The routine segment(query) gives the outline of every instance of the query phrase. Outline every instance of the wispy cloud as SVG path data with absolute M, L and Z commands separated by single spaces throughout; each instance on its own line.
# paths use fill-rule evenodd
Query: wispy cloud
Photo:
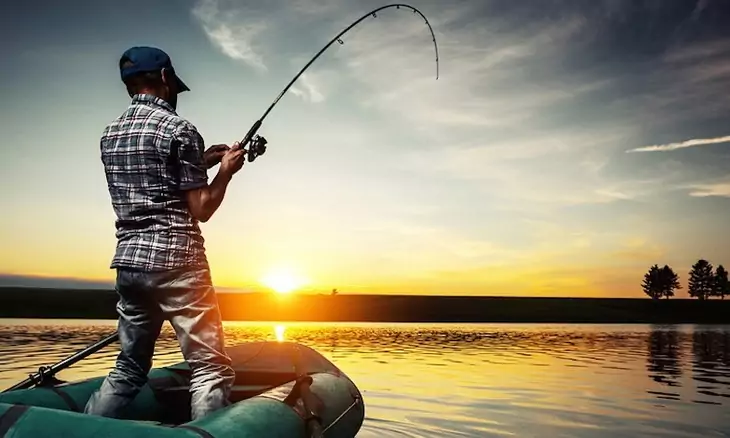
M 723 181 L 719 182 L 706 184 L 696 184 L 689 187 L 690 191 L 689 195 L 695 197 L 725 197 L 730 198 L 730 181 Z
M 367 36 L 359 33 L 347 38 L 342 50 L 336 52 L 335 56 L 344 61 L 352 76 L 365 91 L 361 102 L 403 119 L 418 129 L 433 134 L 449 129 L 491 129 L 517 126 L 539 116 L 550 107 L 567 102 L 584 93 L 594 91 L 604 85 L 603 81 L 562 80 L 557 72 L 558 66 L 550 58 L 558 55 L 563 44 L 575 37 L 587 24 L 579 16 L 572 16 L 547 24 L 531 24 L 529 29 L 506 31 L 502 22 L 488 20 L 465 26 L 459 24 L 476 13 L 474 7 L 453 11 L 446 17 L 432 19 L 441 56 L 441 77 L 435 82 L 435 60 L 428 30 L 422 21 L 395 13 L 369 23 Z M 535 62 L 541 62 L 542 77 L 523 81 L 518 77 Z
M 646 146 L 628 150 L 627 149 L 626 153 L 641 152 L 674 151 L 675 150 L 706 145 L 726 143 L 730 142 L 730 136 L 724 136 L 722 137 L 699 139 L 692 139 L 680 142 L 674 143 L 656 145 Z
M 319 86 L 315 85 L 316 81 L 312 79 L 310 75 L 304 72 L 298 81 L 299 85 L 294 85 L 290 90 L 291 93 L 309 102 L 316 103 L 324 101 L 325 97 Z
M 267 71 L 262 55 L 254 47 L 254 38 L 268 26 L 263 22 L 240 22 L 235 15 L 228 13 L 221 13 L 217 0 L 200 0 L 192 10 L 193 16 L 199 20 L 204 31 L 213 44 L 226 55 L 234 59 L 240 60 L 260 71 Z
M 663 61 L 668 64 L 692 66 L 697 65 L 706 64 L 708 60 L 718 60 L 723 59 L 730 51 L 730 39 L 723 38 L 711 41 L 695 44 L 686 45 L 672 50 L 665 54 Z
M 585 204 L 603 204 L 638 199 L 661 187 L 662 181 L 657 179 L 635 177 L 627 178 L 618 178 L 606 173 L 606 149 L 625 140 L 633 134 L 632 127 L 606 127 L 587 131 L 580 131 L 576 129 L 556 128 L 545 130 L 527 129 L 514 137 L 491 141 L 486 139 L 465 144 L 455 144 L 404 153 L 401 164 L 404 168 L 421 172 L 432 177 L 444 176 L 477 186 L 480 192 L 489 194 L 509 205 L 527 203 L 533 209 L 542 209 L 549 205 L 558 206 Z

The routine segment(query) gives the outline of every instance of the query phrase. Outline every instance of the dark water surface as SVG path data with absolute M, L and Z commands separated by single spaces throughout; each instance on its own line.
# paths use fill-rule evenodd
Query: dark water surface
M 366 405 L 366 420 L 359 437 L 690 437 L 730 437 L 730 326 L 568 325 L 518 324 L 294 324 L 226 322 L 227 344 L 277 338 L 300 342 L 318 350 L 347 373 L 363 391 Z M 8 387 L 42 365 L 49 365 L 94 342 L 115 329 L 114 321 L 0 320 L 0 388 Z M 116 343 L 58 375 L 69 380 L 106 374 L 116 355 Z M 161 366 L 182 361 L 172 330 L 165 324 L 153 366 Z

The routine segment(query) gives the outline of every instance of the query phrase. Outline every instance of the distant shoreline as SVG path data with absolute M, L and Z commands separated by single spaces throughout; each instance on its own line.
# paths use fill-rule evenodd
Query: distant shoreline
M 656 301 L 648 298 L 583 298 L 399 295 L 302 295 L 280 296 L 261 293 L 248 293 L 244 294 L 220 292 L 218 296 L 223 319 L 231 321 L 347 322 L 476 323 L 597 323 L 730 324 L 730 300 L 669 299 Z M 115 319 L 116 294 L 113 290 L 93 289 L 63 289 L 16 287 L 0 287 L 0 318 Z

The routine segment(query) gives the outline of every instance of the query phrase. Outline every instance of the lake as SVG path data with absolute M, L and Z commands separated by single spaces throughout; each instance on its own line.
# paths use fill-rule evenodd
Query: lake
M 256 340 L 283 338 L 311 346 L 331 360 L 354 380 L 365 396 L 366 420 L 358 437 L 701 437 L 730 437 L 730 326 L 698 326 L 507 324 L 432 324 L 266 323 L 226 322 L 227 344 Z M 49 365 L 93 343 L 115 329 L 115 321 L 0 320 L 0 389 L 22 380 L 42 365 Z M 106 374 L 116 355 L 116 343 L 58 375 L 60 379 L 70 380 Z M 172 329 L 166 324 L 158 344 L 154 367 L 182 361 Z

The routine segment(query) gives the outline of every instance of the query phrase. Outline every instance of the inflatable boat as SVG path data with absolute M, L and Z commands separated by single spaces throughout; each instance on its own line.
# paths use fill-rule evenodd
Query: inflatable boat
M 189 368 L 186 362 L 150 370 L 148 383 L 128 408 L 123 418 L 115 419 L 84 414 L 83 409 L 90 396 L 102 383 L 104 376 L 75 382 L 62 382 L 54 378 L 30 388 L 9 390 L 0 394 L 0 438 L 50 437 L 111 438 L 121 437 L 146 438 L 353 438 L 364 422 L 364 405 L 361 393 L 350 378 L 322 355 L 310 348 L 294 342 L 251 342 L 228 348 L 236 373 L 235 385 L 231 394 L 229 406 L 195 421 L 190 421 Z

